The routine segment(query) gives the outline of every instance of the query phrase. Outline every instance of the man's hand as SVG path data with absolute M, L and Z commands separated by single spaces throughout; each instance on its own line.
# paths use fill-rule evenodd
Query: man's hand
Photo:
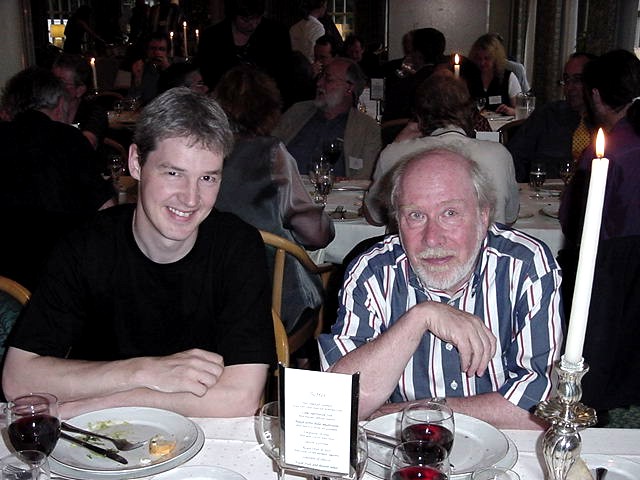
M 137 359 L 140 363 L 135 378 L 139 379 L 140 386 L 162 392 L 171 393 L 186 392 L 201 397 L 217 383 L 224 369 L 224 362 L 222 357 L 218 354 L 199 349 L 193 349 L 162 357 L 145 357 Z
M 460 357 L 462 371 L 467 373 L 469 377 L 475 375 L 482 376 L 489 362 L 495 353 L 496 349 L 496 338 L 478 317 L 445 304 L 430 302 L 425 302 L 414 307 L 414 309 L 430 309 L 426 312 L 426 326 L 429 331 L 442 340 L 453 344 L 458 350 Z

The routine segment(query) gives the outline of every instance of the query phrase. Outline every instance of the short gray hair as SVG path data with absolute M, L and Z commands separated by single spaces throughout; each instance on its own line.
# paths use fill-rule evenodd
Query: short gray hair
M 133 142 L 137 145 L 141 166 L 145 162 L 148 154 L 157 148 L 159 142 L 171 138 L 188 138 L 192 145 L 200 145 L 210 151 L 220 154 L 225 157 L 230 153 L 233 147 L 233 135 L 227 117 L 222 109 L 215 100 L 184 87 L 170 89 L 156 98 L 144 108 L 137 123 Z
M 367 80 L 365 74 L 357 63 L 350 59 L 345 57 L 337 57 L 332 61 L 337 62 L 342 62 L 348 64 L 346 72 L 346 80 L 354 86 L 354 98 L 355 106 L 366 85 Z
M 489 208 L 489 225 L 493 222 L 495 211 L 495 195 L 489 179 L 476 162 L 472 160 L 467 151 L 462 145 L 455 144 L 451 144 L 444 147 L 433 147 L 414 152 L 404 157 L 400 160 L 389 174 L 390 192 L 390 209 L 389 216 L 397 220 L 399 198 L 402 192 L 400 186 L 408 167 L 425 156 L 440 153 L 444 154 L 447 153 L 454 154 L 460 157 L 460 161 L 466 168 L 470 175 L 472 183 L 478 202 L 480 208 Z
M 30 110 L 54 109 L 58 104 L 61 97 L 64 97 L 65 91 L 63 82 L 59 79 L 49 70 L 39 67 L 31 67 L 17 73 L 8 80 L 2 94 L 2 107 L 11 119 L 17 114 Z

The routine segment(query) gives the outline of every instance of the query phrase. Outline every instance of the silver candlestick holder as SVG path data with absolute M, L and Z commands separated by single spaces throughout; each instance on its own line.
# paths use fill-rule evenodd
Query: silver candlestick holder
M 597 418 L 595 410 L 580 403 L 582 392 L 581 381 L 583 376 L 588 372 L 589 368 L 585 362 L 573 363 L 567 362 L 563 356 L 561 360 L 555 364 L 555 370 L 558 375 L 558 381 L 557 396 L 549 400 L 541 402 L 536 409 L 535 414 L 551 424 L 543 437 L 542 448 L 547 471 L 547 480 L 566 480 L 567 474 L 574 462 L 579 458 L 581 449 L 581 439 L 579 431 L 596 424 Z

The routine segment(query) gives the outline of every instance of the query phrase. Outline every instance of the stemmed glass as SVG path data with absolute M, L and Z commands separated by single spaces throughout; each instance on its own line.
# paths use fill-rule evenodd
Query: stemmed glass
M 403 442 L 419 440 L 432 445 L 440 446 L 450 453 L 454 443 L 455 425 L 452 409 L 445 404 L 433 401 L 427 401 L 411 404 L 403 410 L 401 422 L 401 439 Z
M 19 397 L 9 403 L 7 411 L 9 425 L 8 430 L 9 439 L 16 450 L 36 450 L 48 455 L 53 451 L 60 435 L 60 422 L 58 410 L 58 402 L 56 397 L 47 393 L 37 393 Z
M 326 144 L 324 150 L 323 154 L 327 161 L 333 166 L 338 162 L 342 154 L 342 141 L 336 138 Z
M 447 450 L 443 447 L 419 440 L 404 442 L 395 447 L 392 455 L 390 468 L 391 474 L 391 480 L 411 480 L 415 479 L 434 480 L 445 480 L 449 479 L 450 469 L 449 459 Z
M 476 101 L 476 106 L 479 112 L 481 112 L 486 106 L 486 98 L 484 97 L 478 97 L 480 98 L 476 98 L 475 103 Z
M 34 450 L 17 451 L 0 459 L 0 478 L 3 480 L 22 480 L 26 479 L 33 480 L 50 480 L 50 467 L 47 456 L 42 452 Z
M 283 457 L 281 453 L 281 429 L 279 411 L 279 401 L 274 401 L 265 404 L 260 410 L 258 432 L 261 444 L 263 445 L 265 452 L 275 463 L 278 470 L 278 480 L 284 480 L 285 476 L 283 465 Z
M 559 175 L 563 182 L 565 187 L 567 186 L 573 174 L 573 162 L 570 160 L 565 160 L 560 164 L 559 171 Z
M 334 180 L 334 172 L 331 164 L 327 161 L 323 155 L 318 161 L 314 163 L 310 172 L 309 173 L 310 180 L 314 186 L 314 202 L 326 206 L 328 196 L 332 189 Z
M 529 178 L 530 178 L 530 185 L 535 191 L 534 195 L 531 195 L 530 198 L 540 199 L 545 197 L 539 193 L 546 179 L 546 167 L 544 163 L 540 162 L 534 162 L 531 166 Z
M 113 182 L 114 186 L 118 187 L 120 177 L 123 173 L 125 169 L 124 162 L 119 154 L 111 154 L 108 158 L 108 165 L 112 182 Z

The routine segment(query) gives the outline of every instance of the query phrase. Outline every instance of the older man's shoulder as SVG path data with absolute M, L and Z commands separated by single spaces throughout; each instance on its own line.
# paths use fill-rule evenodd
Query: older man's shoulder
M 499 223 L 495 223 L 489 228 L 487 244 L 488 248 L 498 255 L 509 256 L 524 262 L 542 263 L 546 265 L 549 270 L 559 268 L 551 250 L 544 242 L 520 230 L 509 227 Z

